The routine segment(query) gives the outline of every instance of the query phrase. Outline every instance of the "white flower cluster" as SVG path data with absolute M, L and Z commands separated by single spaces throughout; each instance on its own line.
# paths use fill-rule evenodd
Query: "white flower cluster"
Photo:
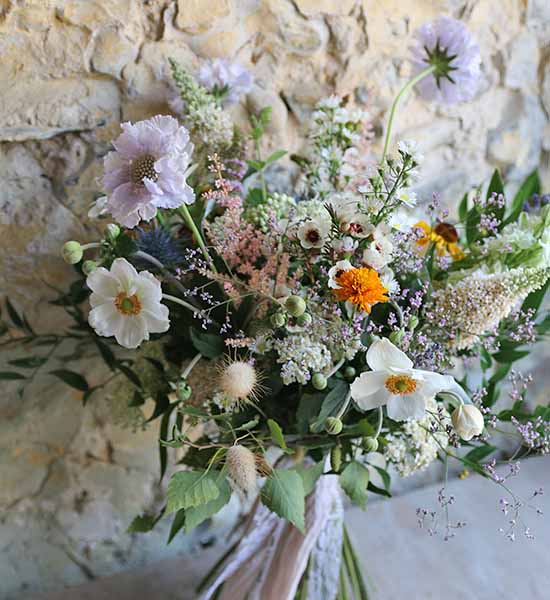
M 438 451 L 447 447 L 448 443 L 448 436 L 444 429 L 445 425 L 450 423 L 449 413 L 443 409 L 441 419 L 432 413 L 437 413 L 437 404 L 434 399 L 430 399 L 427 404 L 427 413 L 422 419 L 405 421 L 401 430 L 386 436 L 387 444 L 383 451 L 387 462 L 393 464 L 400 476 L 407 477 L 425 469 L 437 458 Z
M 247 206 L 244 215 L 245 219 L 256 226 L 265 233 L 271 229 L 270 224 L 272 220 L 277 222 L 279 230 L 284 231 L 287 220 L 288 214 L 296 209 L 296 200 L 287 194 L 274 192 L 269 194 L 265 202 L 254 204 Z
M 274 340 L 273 347 L 278 355 L 277 362 L 282 364 L 281 371 L 281 376 L 285 386 L 295 382 L 305 384 L 310 380 L 313 373 L 322 372 L 331 367 L 333 363 L 331 354 L 328 348 L 323 344 L 314 340 L 306 333 L 300 333 L 291 335 L 281 340 Z

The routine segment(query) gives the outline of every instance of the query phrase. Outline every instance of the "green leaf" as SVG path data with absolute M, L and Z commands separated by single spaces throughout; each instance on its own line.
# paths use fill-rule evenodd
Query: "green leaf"
M 271 435 L 271 437 L 274 443 L 284 450 L 288 449 L 287 448 L 282 429 L 277 422 L 271 419 L 268 419 L 267 422 Z
M 135 517 L 127 529 L 127 533 L 146 533 L 152 530 L 162 515 L 162 511 L 160 515 L 143 515 Z
M 167 542 L 168 545 L 183 527 L 185 523 L 185 516 L 186 510 L 180 509 L 175 515 L 172 523 Z
M 265 167 L 265 163 L 264 161 L 256 160 L 249 160 L 248 159 L 247 164 L 251 170 L 256 171 L 260 171 Z
M 43 365 L 47 362 L 47 358 L 43 357 L 29 357 L 27 358 L 15 359 L 7 362 L 11 365 L 19 368 L 23 368 L 34 369 L 39 367 Z
M 138 250 L 138 247 L 136 243 L 131 237 L 124 233 L 121 233 L 116 239 L 114 243 L 114 250 L 117 256 L 121 257 L 128 258 Z
M 534 194 L 540 192 L 540 179 L 537 171 L 535 169 L 525 180 L 520 187 L 512 202 L 510 213 L 507 218 L 503 221 L 502 226 L 504 226 L 517 220 L 522 210 L 523 204 Z
M 466 219 L 468 211 L 468 193 L 465 193 L 460 203 L 458 208 L 458 212 L 459 220 L 463 223 Z
M 386 491 L 389 491 L 391 486 L 391 478 L 387 470 L 384 469 L 375 465 L 371 465 L 378 473 L 381 477 Z
M 220 511 L 229 501 L 231 496 L 231 489 L 226 477 L 220 473 L 216 481 L 216 484 L 219 490 L 219 497 L 204 504 L 186 509 L 185 514 L 185 530 L 187 534 L 204 521 Z
M 309 433 L 310 424 L 319 413 L 323 400 L 323 394 L 318 392 L 314 393 L 304 393 L 300 398 L 296 414 L 296 418 L 298 433 L 302 435 L 305 435 Z
M 308 496 L 313 490 L 317 481 L 324 471 L 324 462 L 321 461 L 311 466 L 305 466 L 303 465 L 292 469 L 300 475 L 303 484 L 305 496 Z
M 493 358 L 500 363 L 511 363 L 521 359 L 529 355 L 529 351 L 522 351 L 510 349 L 511 350 L 507 350 L 496 352 L 498 353 L 493 354 Z
M 122 372 L 127 378 L 131 382 L 138 388 L 142 388 L 142 384 L 137 374 L 129 367 L 120 362 L 116 362 L 116 368 Z
M 25 325 L 20 315 L 11 302 L 7 297 L 6 300 L 6 308 L 13 325 L 19 329 L 25 329 Z
M 109 346 L 105 343 L 100 340 L 97 336 L 93 337 L 94 342 L 98 349 L 102 358 L 108 367 L 112 370 L 114 370 L 116 366 L 116 358 L 113 352 Z
M 269 165 L 278 160 L 287 154 L 287 152 L 283 150 L 279 150 L 274 152 L 265 160 L 265 166 Z
M 51 371 L 50 370 L 50 374 L 58 378 L 71 387 L 81 391 L 85 392 L 89 390 L 89 386 L 86 380 L 83 376 L 76 372 L 64 369 L 57 370 Z
M 369 471 L 365 466 L 355 461 L 353 461 L 346 466 L 339 479 L 341 487 L 355 505 L 365 508 L 367 499 L 367 488 L 369 481 Z
M 281 517 L 286 519 L 296 526 L 303 534 L 305 531 L 305 498 L 304 487 L 300 476 L 296 471 L 281 469 L 275 469 L 272 473 L 266 480 L 261 492 L 261 498 L 264 505 L 269 509 Z
M 200 506 L 218 498 L 220 491 L 215 482 L 214 474 L 204 471 L 179 471 L 172 476 L 168 485 L 167 496 L 167 513 L 171 513 L 181 509 L 187 509 L 191 507 Z
M 530 293 L 524 301 L 521 308 L 522 311 L 526 311 L 532 308 L 536 312 L 540 307 L 543 301 L 547 291 L 550 284 L 550 278 L 541 288 Z
M 318 433 L 322 431 L 327 418 L 336 414 L 339 409 L 345 400 L 348 390 L 348 385 L 344 382 L 338 379 L 334 387 L 326 396 L 321 407 L 321 410 L 317 419 L 312 424 L 310 428 L 313 433 Z
M 190 328 L 190 337 L 193 344 L 197 351 L 201 353 L 205 358 L 213 359 L 223 354 L 225 348 L 224 343 L 222 338 L 216 335 L 197 331 L 193 328 Z
M 497 448 L 493 446 L 488 444 L 484 444 L 476 447 L 465 455 L 464 459 L 474 463 L 478 463 L 491 454 L 497 450 Z
M 495 168 L 487 190 L 486 197 L 487 199 L 490 198 L 493 193 L 498 194 L 504 194 L 504 184 L 501 177 L 499 170 Z
M 0 380 L 22 380 L 26 379 L 26 376 L 16 372 L 1 371 L 3 372 L 0 372 Z

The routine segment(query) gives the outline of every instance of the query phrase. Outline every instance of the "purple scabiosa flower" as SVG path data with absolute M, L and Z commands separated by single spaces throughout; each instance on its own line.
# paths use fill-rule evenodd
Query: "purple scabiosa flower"
M 169 116 L 156 116 L 150 119 L 133 124 L 128 122 L 121 125 L 123 132 L 113 143 L 115 150 L 107 154 L 104 160 L 104 172 L 103 183 L 108 199 L 106 207 L 116 221 L 125 227 L 134 228 L 141 220 L 148 221 L 155 216 L 158 208 L 174 209 L 183 204 L 193 204 L 195 197 L 192 188 L 187 184 L 186 179 L 190 172 L 189 165 L 193 147 L 190 143 L 187 130 L 179 124 L 177 120 Z
M 422 79 L 417 85 L 419 92 L 426 100 L 435 101 L 451 104 L 470 100 L 476 93 L 480 76 L 480 54 L 479 47 L 462 22 L 449 17 L 442 16 L 432 22 L 424 24 L 414 34 L 416 41 L 415 45 L 411 47 L 413 71 L 414 77 L 429 66 L 435 66 L 433 73 Z
M 200 69 L 198 77 L 200 84 L 202 85 L 220 99 L 224 105 L 234 104 L 238 102 L 241 96 L 251 91 L 253 79 L 250 72 L 237 62 L 232 62 L 217 57 L 216 59 L 203 63 Z

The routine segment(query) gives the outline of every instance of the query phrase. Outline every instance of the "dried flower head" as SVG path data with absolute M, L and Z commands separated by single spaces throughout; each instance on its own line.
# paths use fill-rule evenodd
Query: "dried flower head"
M 228 470 L 228 474 L 231 482 L 237 490 L 245 495 L 249 495 L 255 491 L 257 482 L 256 455 L 243 445 L 234 445 L 228 449 L 226 457 L 226 465 Z
M 227 409 L 238 409 L 244 405 L 257 401 L 263 389 L 261 382 L 261 376 L 252 364 L 243 360 L 234 360 L 227 358 L 221 365 L 218 382 L 219 393 L 217 400 L 218 404 Z

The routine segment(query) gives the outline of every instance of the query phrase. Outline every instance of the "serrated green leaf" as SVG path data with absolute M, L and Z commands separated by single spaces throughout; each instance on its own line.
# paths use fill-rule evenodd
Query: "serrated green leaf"
M 272 440 L 275 444 L 284 450 L 288 449 L 287 448 L 282 429 L 277 422 L 272 419 L 268 419 L 267 422 L 268 428 L 269 428 Z
M 305 528 L 305 498 L 304 487 L 300 476 L 296 471 L 281 469 L 275 469 L 272 473 L 266 480 L 261 492 L 261 498 L 264 505 L 270 510 L 293 524 L 304 534 Z
M 50 374 L 58 378 L 71 387 L 81 391 L 85 392 L 89 390 L 89 386 L 85 378 L 80 374 L 69 370 L 63 369 L 58 370 L 50 371 Z
M 167 496 L 167 513 L 171 513 L 181 509 L 187 509 L 191 507 L 200 506 L 218 498 L 220 491 L 215 482 L 214 474 L 204 471 L 179 471 L 172 476 L 168 485 Z
M 216 484 L 219 490 L 219 495 L 217 498 L 199 506 L 192 507 L 185 510 L 185 530 L 187 534 L 204 521 L 219 512 L 229 501 L 231 497 L 231 489 L 226 477 L 220 473 L 216 481 Z
M 322 474 L 324 470 L 324 462 L 322 461 L 310 466 L 300 466 L 293 469 L 295 471 L 299 474 L 302 480 L 304 491 L 305 496 L 308 496 L 313 490 L 317 481 Z
M 355 461 L 351 461 L 344 469 L 339 479 L 341 487 L 353 503 L 365 509 L 367 498 L 367 487 L 369 483 L 369 471 L 365 466 Z
M 11 372 L 3 371 L 1 372 L 0 373 L 0 380 L 6 380 L 4 381 L 15 380 L 22 380 L 26 379 L 26 376 L 16 372 Z
M 225 348 L 223 339 L 217 335 L 200 332 L 190 327 L 190 337 L 194 347 L 205 357 L 211 359 L 217 358 L 219 356 L 224 352 Z

